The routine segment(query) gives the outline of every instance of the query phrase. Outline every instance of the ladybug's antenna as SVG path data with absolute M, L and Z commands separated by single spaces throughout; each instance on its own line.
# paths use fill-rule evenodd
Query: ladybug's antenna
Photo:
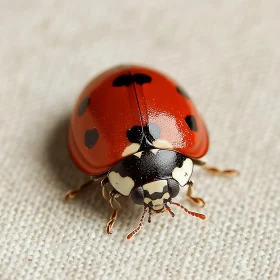
M 152 213 L 151 209 L 149 209 L 148 223 L 151 223 L 151 219 Z
M 147 211 L 147 206 L 144 206 L 144 210 L 139 223 L 138 227 L 133 230 L 132 232 L 127 235 L 127 239 L 129 240 L 130 239 L 136 234 L 140 231 L 143 224 L 144 218 Z
M 201 219 L 204 220 L 206 219 L 206 216 L 200 213 L 190 211 L 182 205 L 181 204 L 176 202 L 170 201 L 169 203 L 180 207 L 181 208 L 188 214 Z M 170 212 L 173 217 L 174 213 L 171 211 L 170 207 L 166 206 L 167 210 Z M 173 213 L 173 215 L 172 214 Z
M 172 216 L 173 218 L 175 215 L 173 211 L 172 211 L 170 207 L 166 204 L 165 206 L 168 211 Z

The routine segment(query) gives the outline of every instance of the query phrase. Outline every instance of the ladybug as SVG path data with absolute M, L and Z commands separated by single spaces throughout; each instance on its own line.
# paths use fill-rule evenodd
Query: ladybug
M 193 184 L 191 177 L 194 165 L 200 165 L 212 172 L 226 174 L 237 174 L 234 170 L 223 170 L 207 167 L 206 162 L 201 159 L 207 152 L 209 147 L 209 138 L 206 126 L 201 116 L 192 101 L 187 91 L 173 79 L 155 69 L 137 65 L 122 65 L 108 69 L 97 76 L 84 88 L 78 99 L 71 116 L 68 138 L 69 151 L 74 162 L 82 171 L 91 176 L 91 180 L 74 190 L 70 190 L 65 198 L 68 202 L 83 189 L 96 181 L 100 182 L 104 198 L 108 200 L 114 210 L 106 227 L 106 232 L 110 234 L 121 206 L 117 199 L 121 196 L 131 198 L 136 204 L 143 205 L 143 213 L 137 228 L 127 235 L 128 240 L 142 228 L 145 215 L 148 211 L 148 222 L 151 222 L 151 215 L 167 212 L 174 216 L 170 205 L 178 206 L 191 215 L 204 220 L 205 215 L 191 211 L 173 200 L 184 186 L 188 186 L 187 196 L 193 202 L 203 207 L 205 203 L 201 198 L 192 196 Z

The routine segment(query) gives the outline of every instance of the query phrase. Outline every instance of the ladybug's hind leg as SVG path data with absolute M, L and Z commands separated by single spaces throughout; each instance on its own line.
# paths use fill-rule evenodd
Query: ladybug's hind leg
M 206 206 L 205 205 L 205 203 L 203 199 L 198 197 L 194 197 L 192 196 L 194 185 L 193 181 L 191 180 L 189 180 L 187 184 L 188 187 L 187 194 L 188 199 L 193 203 L 202 207 Z
M 113 227 L 117 218 L 119 210 L 121 209 L 121 206 L 117 199 L 120 195 L 119 193 L 114 190 L 109 190 L 107 183 L 109 183 L 109 181 L 107 177 L 101 181 L 102 191 L 103 197 L 107 200 L 108 200 L 113 210 L 108 223 L 107 222 L 106 231 L 107 234 L 111 234 L 111 230 Z
M 239 172 L 237 170 L 231 169 L 226 169 L 222 170 L 215 167 L 208 166 L 207 161 L 200 159 L 192 159 L 192 160 L 194 164 L 202 167 L 203 168 L 207 171 L 214 174 L 223 175 L 233 175 L 231 176 L 239 175 Z
M 78 188 L 70 190 L 66 193 L 65 200 L 65 202 L 69 202 L 74 198 L 81 192 L 88 187 L 93 184 L 101 178 L 103 177 L 101 176 L 96 177 L 92 176 L 90 181 L 87 182 L 79 186 Z
M 93 181 L 91 180 L 83 184 L 77 188 L 72 190 L 69 190 L 66 194 L 65 198 L 65 202 L 69 202 L 74 198 L 83 190 L 92 184 L 93 184 Z

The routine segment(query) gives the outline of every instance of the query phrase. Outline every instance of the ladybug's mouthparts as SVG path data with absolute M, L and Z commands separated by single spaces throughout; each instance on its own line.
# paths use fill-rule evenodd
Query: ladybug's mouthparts
M 166 209 L 165 210 L 165 205 L 153 205 L 153 208 L 151 208 L 152 211 L 157 214 L 162 213 L 164 213 Z

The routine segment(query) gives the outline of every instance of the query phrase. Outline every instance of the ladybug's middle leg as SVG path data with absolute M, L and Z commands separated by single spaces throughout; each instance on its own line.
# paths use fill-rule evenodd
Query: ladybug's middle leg
M 187 184 L 188 188 L 187 192 L 187 196 L 190 200 L 192 202 L 195 204 L 200 206 L 203 207 L 205 206 L 205 203 L 203 199 L 198 197 L 194 197 L 192 196 L 194 183 L 193 182 L 192 180 L 189 180 Z
M 199 159 L 192 159 L 193 163 L 196 165 L 200 166 L 206 170 L 207 171 L 214 174 L 225 175 L 239 175 L 239 172 L 237 170 L 231 169 L 224 169 L 224 170 L 216 168 L 217 167 L 212 167 L 208 166 L 207 161 Z
M 109 183 L 109 181 L 107 177 L 101 182 L 102 189 L 102 193 L 104 198 L 109 201 L 110 204 L 113 210 L 108 223 L 107 222 L 106 230 L 107 234 L 111 234 L 111 230 L 113 227 L 118 215 L 118 213 L 121 208 L 121 206 L 117 199 L 120 195 L 119 193 L 114 190 L 109 190 L 108 187 L 107 183 Z

